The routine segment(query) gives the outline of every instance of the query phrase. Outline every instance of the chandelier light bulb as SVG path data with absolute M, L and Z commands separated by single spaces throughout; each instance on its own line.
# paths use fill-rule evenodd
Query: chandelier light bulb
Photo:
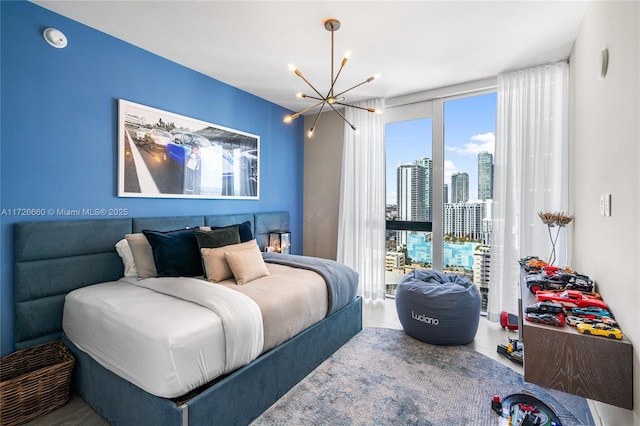
M 306 98 L 307 96 L 306 94 L 299 92 L 295 95 L 299 98 Z
M 312 127 L 311 127 L 308 132 L 308 136 L 310 139 L 313 135 L 314 128 Z

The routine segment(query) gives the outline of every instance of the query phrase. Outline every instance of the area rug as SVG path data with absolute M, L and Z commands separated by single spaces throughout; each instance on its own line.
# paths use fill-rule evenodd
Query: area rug
M 564 426 L 581 424 L 573 414 L 541 387 L 525 382 L 521 374 L 465 346 L 442 346 L 430 345 L 414 339 L 401 330 L 377 328 L 365 328 L 255 420 L 251 425 L 495 425 L 500 425 L 500 417 L 490 409 L 492 397 L 497 394 L 503 397 L 515 393 L 528 393 L 540 399 L 555 410 Z

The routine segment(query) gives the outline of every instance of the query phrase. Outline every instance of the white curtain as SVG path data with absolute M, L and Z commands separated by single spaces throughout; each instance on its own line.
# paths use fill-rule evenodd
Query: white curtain
M 522 257 L 535 255 L 547 261 L 552 248 L 547 228 L 537 214 L 542 211 L 567 212 L 568 204 L 568 103 L 569 67 L 567 60 L 505 73 L 498 74 L 497 113 L 497 134 L 494 163 L 494 202 L 491 253 L 491 265 L 488 310 L 489 320 L 498 321 L 501 311 L 517 313 L 518 306 L 520 270 L 517 262 Z M 556 265 L 566 266 L 566 229 L 562 229 L 558 243 Z
M 349 266 L 359 273 L 359 285 L 358 294 L 371 299 L 384 298 L 385 292 L 384 270 L 385 266 L 385 127 L 383 115 L 352 108 L 346 108 L 344 113 L 347 120 L 359 130 L 357 134 L 345 122 L 339 217 L 337 260 Z M 380 111 L 384 111 L 384 98 L 355 104 L 362 107 L 373 107 Z

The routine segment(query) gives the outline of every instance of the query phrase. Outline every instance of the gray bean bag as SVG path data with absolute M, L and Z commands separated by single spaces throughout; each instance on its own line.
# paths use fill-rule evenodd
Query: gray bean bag
M 405 275 L 398 284 L 396 290 L 396 307 L 399 319 L 406 333 L 415 338 L 427 343 L 439 345 L 461 345 L 469 343 L 474 340 L 479 322 L 481 300 L 479 292 L 474 284 L 465 277 L 453 274 L 445 274 L 430 270 L 416 270 Z

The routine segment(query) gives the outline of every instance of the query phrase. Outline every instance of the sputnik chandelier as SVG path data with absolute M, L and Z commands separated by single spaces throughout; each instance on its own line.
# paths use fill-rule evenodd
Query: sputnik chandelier
M 340 27 L 340 21 L 334 18 L 331 18 L 324 21 L 324 26 L 326 30 L 331 32 L 331 74 L 330 87 L 326 95 L 322 95 L 304 76 L 299 69 L 292 65 L 289 66 L 291 70 L 307 84 L 313 91 L 316 95 L 310 95 L 298 92 L 297 96 L 301 98 L 307 98 L 319 101 L 313 105 L 289 116 L 285 117 L 284 122 L 289 123 L 303 114 L 316 108 L 320 107 L 312 126 L 309 128 L 308 137 L 312 136 L 322 112 L 327 106 L 334 110 L 353 130 L 357 132 L 357 128 L 345 118 L 345 117 L 336 107 L 336 105 L 364 110 L 373 113 L 377 112 L 375 108 L 370 108 L 353 105 L 344 102 L 345 98 L 343 95 L 352 90 L 366 83 L 373 81 L 376 77 L 375 75 L 368 78 L 364 81 L 350 88 L 338 93 L 334 92 L 336 82 L 347 62 L 349 58 L 349 52 L 346 53 L 342 60 L 340 67 L 334 77 L 334 34 Z

